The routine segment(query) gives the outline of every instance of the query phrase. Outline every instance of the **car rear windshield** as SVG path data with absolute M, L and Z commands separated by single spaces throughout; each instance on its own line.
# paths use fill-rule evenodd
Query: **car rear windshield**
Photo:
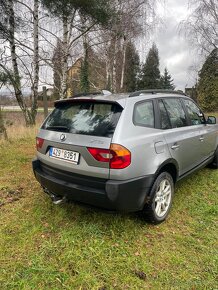
M 64 103 L 60 103 L 49 116 L 42 126 L 42 129 L 54 131 L 69 132 L 69 133 L 87 135 L 107 137 L 112 137 L 118 121 L 122 111 L 122 107 L 116 103 L 95 102 L 91 101 L 79 102 Z

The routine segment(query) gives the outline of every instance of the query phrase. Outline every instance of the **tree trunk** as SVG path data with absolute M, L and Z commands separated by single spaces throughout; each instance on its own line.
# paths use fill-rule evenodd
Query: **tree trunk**
M 1 109 L 1 105 L 0 107 L 0 140 L 2 137 L 6 140 L 8 140 L 7 132 L 5 127 L 3 118 Z
M 38 11 L 39 9 L 39 4 L 38 0 L 34 0 L 34 10 L 33 14 L 34 20 L 33 19 L 34 25 L 33 37 L 34 39 L 34 47 L 33 66 L 33 77 L 32 96 L 31 113 L 32 119 L 32 123 L 35 124 L 35 120 L 37 112 L 38 91 L 39 75 L 39 46 L 38 42 L 39 36 L 39 27 L 38 29 L 39 23 Z
M 109 56 L 107 56 L 106 59 L 106 86 L 105 88 L 110 91 L 111 91 L 111 86 L 110 75 L 111 77 L 110 70 L 110 65 Z
M 62 20 L 63 22 L 63 73 L 61 83 L 61 89 L 60 98 L 62 99 L 67 97 L 67 83 L 68 77 L 67 73 L 68 67 L 68 33 L 69 35 L 68 26 L 68 18 L 65 16 L 64 15 Z
M 114 52 L 113 56 L 112 71 L 112 89 L 113 93 L 116 93 L 117 91 L 117 72 L 116 74 L 117 66 L 117 37 L 115 37 L 114 42 Z
M 13 77 L 12 84 L 14 88 L 16 98 L 24 116 L 26 125 L 30 126 L 34 124 L 33 119 L 30 112 L 29 111 L 27 106 L 25 103 L 23 95 L 21 89 L 21 78 L 19 72 L 17 60 L 16 50 L 15 39 L 15 19 L 14 12 L 13 1 L 8 1 L 9 15 L 10 13 L 9 22 L 9 37 L 10 49 L 12 61 L 13 73 Z
M 85 33 L 82 35 L 83 45 L 84 55 L 84 59 L 82 63 L 80 74 L 80 85 L 81 91 L 85 93 L 89 93 L 90 89 L 89 74 L 89 45 L 87 33 Z M 86 23 L 85 19 L 81 16 L 80 16 L 83 29 L 83 31 L 84 33 L 87 28 L 86 27 Z
M 122 92 L 124 85 L 124 77 L 125 71 L 126 55 L 126 39 L 124 36 L 123 49 L 123 59 L 122 63 L 121 78 L 120 89 Z

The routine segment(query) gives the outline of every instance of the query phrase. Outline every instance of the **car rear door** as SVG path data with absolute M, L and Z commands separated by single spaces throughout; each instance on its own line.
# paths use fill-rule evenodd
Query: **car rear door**
M 114 131 L 123 108 L 117 102 L 108 102 L 93 100 L 72 100 L 68 101 L 58 102 L 54 110 L 41 127 L 38 138 L 43 140 L 41 148 L 38 148 L 37 156 L 40 161 L 47 166 L 64 171 L 67 171 L 79 174 L 107 179 L 109 178 L 109 162 L 99 162 L 91 155 L 88 149 L 91 148 L 96 148 L 109 149 Z

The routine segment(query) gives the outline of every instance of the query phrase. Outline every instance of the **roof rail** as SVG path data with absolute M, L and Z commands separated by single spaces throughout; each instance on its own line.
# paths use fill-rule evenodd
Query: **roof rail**
M 150 89 L 146 90 L 142 90 L 131 93 L 129 97 L 133 97 L 138 96 L 142 94 L 156 94 L 160 93 L 173 94 L 186 95 L 183 91 L 177 90 L 178 91 L 173 90 L 159 89 Z

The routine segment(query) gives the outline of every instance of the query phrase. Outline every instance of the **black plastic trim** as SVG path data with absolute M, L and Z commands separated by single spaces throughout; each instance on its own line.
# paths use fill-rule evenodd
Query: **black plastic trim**
M 164 166 L 172 164 L 175 166 L 176 170 L 176 181 L 178 180 L 179 176 L 179 166 L 176 160 L 172 158 L 170 158 L 166 160 L 160 165 L 155 173 L 155 178 L 157 178 L 157 177 L 161 171 Z
M 188 176 L 196 171 L 201 169 L 208 165 L 209 164 L 213 161 L 214 156 L 212 156 L 208 158 L 202 162 L 201 163 L 190 170 L 184 173 L 183 175 L 179 176 L 178 180 L 180 180 Z
M 45 191 L 58 196 L 65 197 L 70 200 L 87 204 L 111 210 L 116 210 L 128 212 L 137 211 L 143 209 L 145 203 L 151 187 L 154 181 L 154 176 L 150 175 L 123 181 L 115 180 L 108 180 L 73 174 L 69 174 L 65 172 L 60 171 L 60 175 L 57 175 L 57 170 L 52 170 L 44 165 L 36 158 L 32 163 L 34 173 L 36 178 L 45 190 Z

